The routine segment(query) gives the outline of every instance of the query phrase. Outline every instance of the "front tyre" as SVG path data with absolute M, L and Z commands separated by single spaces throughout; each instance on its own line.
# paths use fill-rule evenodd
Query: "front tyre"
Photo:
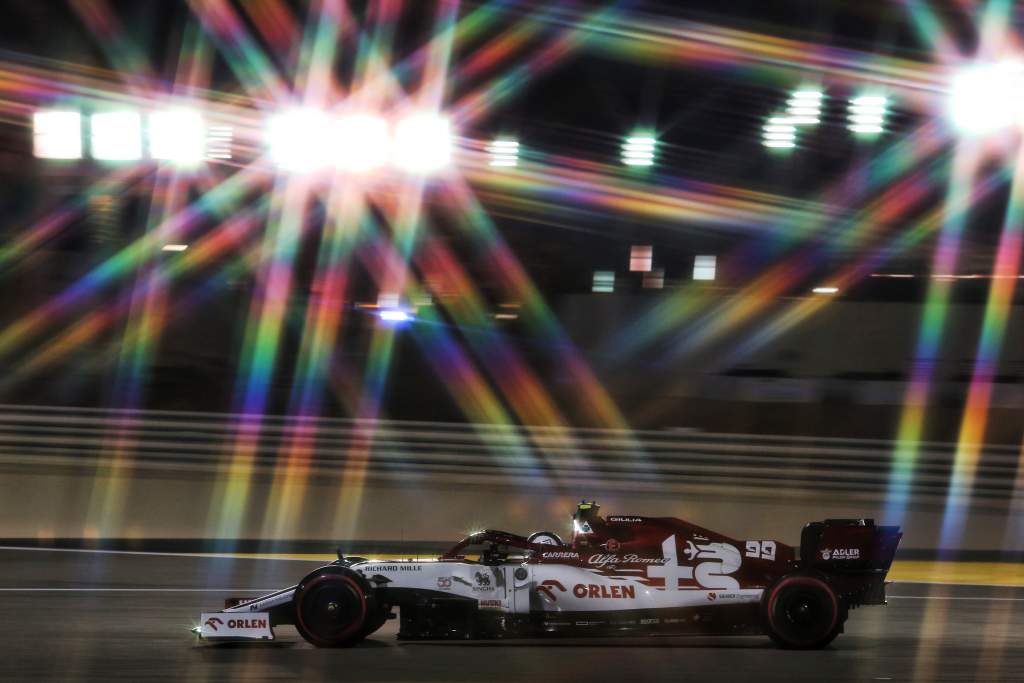
M 769 637 L 781 647 L 792 649 L 811 649 L 822 648 L 834 640 L 841 630 L 844 611 L 840 601 L 830 586 L 821 578 L 808 574 L 792 574 L 782 578 L 766 590 L 761 605 L 762 622 Z
M 372 589 L 363 577 L 348 568 L 329 566 L 315 571 L 306 577 L 297 587 L 293 597 L 294 621 L 297 630 L 306 641 L 317 647 L 343 647 L 352 645 L 366 636 L 368 622 L 377 611 Z

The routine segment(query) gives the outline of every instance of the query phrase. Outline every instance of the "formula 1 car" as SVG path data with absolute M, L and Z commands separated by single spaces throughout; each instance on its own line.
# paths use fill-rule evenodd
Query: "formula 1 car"
M 400 608 L 399 639 L 446 639 L 635 634 L 766 634 L 782 648 L 822 648 L 842 632 L 850 610 L 860 606 L 885 604 L 885 578 L 902 535 L 897 527 L 876 526 L 871 519 L 835 519 L 809 523 L 803 530 L 799 550 L 773 539 L 735 540 L 678 519 L 623 515 L 601 518 L 597 504 L 583 502 L 574 513 L 572 542 L 565 545 L 555 533 L 541 532 L 525 537 L 492 529 L 469 535 L 436 560 L 377 560 L 343 557 L 308 574 L 295 586 L 253 599 L 233 599 L 222 611 L 203 614 L 196 631 L 202 639 L 273 639 L 276 624 L 293 624 L 305 640 L 318 647 L 351 646 L 380 628 Z

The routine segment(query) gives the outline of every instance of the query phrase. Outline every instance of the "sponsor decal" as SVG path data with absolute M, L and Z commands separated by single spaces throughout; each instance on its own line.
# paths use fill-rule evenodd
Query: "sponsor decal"
M 621 545 L 619 541 L 615 539 L 609 539 L 605 545 L 606 549 L 610 552 L 616 552 L 620 549 Z
M 362 567 L 361 571 L 370 573 L 375 572 L 387 572 L 410 571 L 422 571 L 422 564 L 414 563 L 402 563 L 404 564 L 381 565 L 370 565 Z
M 660 623 L 660 619 L 656 618 L 643 618 L 639 620 L 639 625 L 649 625 L 656 624 Z
M 601 568 L 607 566 L 613 566 L 621 564 L 632 564 L 661 565 L 666 563 L 666 558 L 659 558 L 643 557 L 634 553 L 629 553 L 624 555 L 612 554 L 597 554 L 591 555 L 588 559 L 588 564 Z
M 200 616 L 201 625 L 200 633 L 201 637 L 214 639 L 221 638 L 249 638 L 267 640 L 274 638 L 270 626 L 270 619 L 268 613 L 225 613 L 205 613 Z
M 578 598 L 583 599 L 635 599 L 635 586 L 627 585 L 611 585 L 613 586 L 590 584 L 576 584 L 573 588 L 573 595 Z
M 683 554 L 688 562 L 703 560 L 694 566 L 682 564 L 677 556 L 676 538 L 674 534 L 662 542 L 663 563 L 659 566 L 647 567 L 647 577 L 665 579 L 665 590 L 680 590 L 679 580 L 695 580 L 700 587 L 712 589 L 735 590 L 739 589 L 739 582 L 733 577 L 727 576 L 740 568 L 742 560 L 739 550 L 732 545 L 718 542 L 698 545 L 688 539 Z
M 551 551 L 549 552 L 543 552 L 540 556 L 544 559 L 553 559 L 551 560 L 564 559 L 579 560 L 580 556 L 578 552 L 572 551 Z
M 566 592 L 566 588 L 558 580 L 550 579 L 542 582 L 536 589 L 538 593 L 542 593 L 547 596 L 550 601 L 556 601 L 556 597 L 552 590 L 552 589 L 556 589 L 561 592 Z
M 718 595 L 714 592 L 709 592 L 707 595 L 707 599 L 710 601 L 714 601 L 717 600 Z
M 471 587 L 474 592 L 492 592 L 494 588 L 491 581 L 491 576 L 482 572 L 475 572 L 474 575 L 475 585 Z
M 503 608 L 502 602 L 500 600 L 486 599 L 478 600 L 478 608 L 482 610 L 485 609 L 495 609 L 499 610 Z
M 450 577 L 452 581 L 459 583 L 468 587 L 474 592 L 491 592 L 496 589 L 492 583 L 492 577 L 486 573 L 477 571 L 473 576 L 473 582 L 458 576 L 454 576 Z
M 642 518 L 638 517 L 631 517 L 613 516 L 608 518 L 608 523 L 638 523 L 642 522 Z
M 820 552 L 823 560 L 855 560 L 860 559 L 860 552 L 859 548 L 839 548 L 835 549 L 822 549 Z
M 452 577 L 437 577 L 437 586 L 439 589 L 446 590 L 450 589 L 452 585 Z

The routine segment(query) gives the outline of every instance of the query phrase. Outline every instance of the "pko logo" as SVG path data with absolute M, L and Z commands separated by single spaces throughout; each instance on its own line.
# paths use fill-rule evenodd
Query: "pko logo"
M 857 548 L 838 548 L 833 550 L 827 549 L 820 550 L 821 558 L 826 561 L 831 560 L 856 560 L 860 558 L 860 550 Z

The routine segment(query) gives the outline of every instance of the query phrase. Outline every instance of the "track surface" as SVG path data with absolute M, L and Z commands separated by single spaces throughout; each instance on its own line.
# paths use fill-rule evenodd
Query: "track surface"
M 176 679 L 220 681 L 303 678 L 360 681 L 639 681 L 724 681 L 1023 680 L 1024 671 L 1024 588 L 906 584 L 890 587 L 890 606 L 854 611 L 843 635 L 825 651 L 789 652 L 773 649 L 766 638 L 649 638 L 481 642 L 398 643 L 394 621 L 358 647 L 347 650 L 317 650 L 307 645 L 288 626 L 277 629 L 279 641 L 268 644 L 220 645 L 197 644 L 188 632 L 202 610 L 216 609 L 225 596 L 255 594 L 252 589 L 276 589 L 293 583 L 317 562 L 19 550 L 0 550 L 0 639 L 5 654 L 0 660 L 0 680 L 43 680 Z

